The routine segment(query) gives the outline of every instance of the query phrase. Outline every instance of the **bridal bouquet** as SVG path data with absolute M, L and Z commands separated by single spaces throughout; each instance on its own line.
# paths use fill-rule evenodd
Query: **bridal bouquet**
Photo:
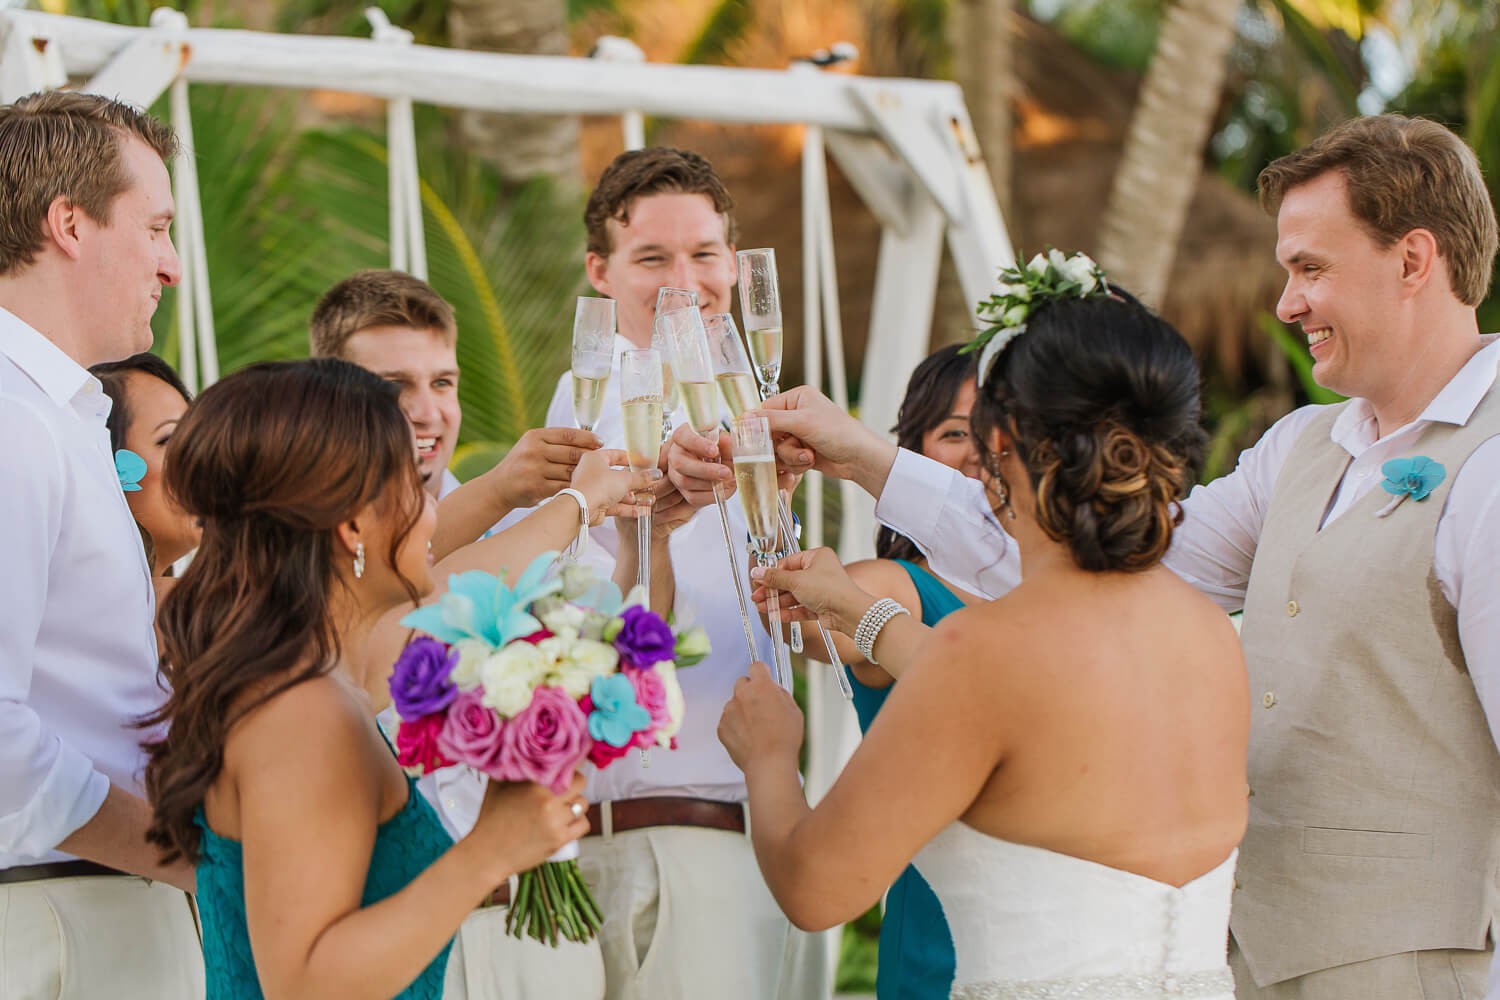
M 655 747 L 673 749 L 683 720 L 684 700 L 674 672 L 707 656 L 707 638 L 699 628 L 679 633 L 645 605 L 638 588 L 626 600 L 612 582 L 597 580 L 588 568 L 572 564 L 549 576 L 557 553 L 546 553 L 532 562 L 511 587 L 496 575 L 475 571 L 453 575 L 441 600 L 406 615 L 401 624 L 428 634 L 409 643 L 396 663 L 389 687 L 400 723 L 396 736 L 397 759 L 410 774 L 420 775 L 454 764 L 467 765 L 498 781 L 533 781 L 564 793 L 577 769 L 585 760 L 603 769 L 635 748 L 644 753 Z M 556 944 L 559 935 L 573 941 L 589 941 L 600 927 L 601 914 L 577 868 L 575 842 L 538 868 L 521 874 L 507 920 L 507 932 Z

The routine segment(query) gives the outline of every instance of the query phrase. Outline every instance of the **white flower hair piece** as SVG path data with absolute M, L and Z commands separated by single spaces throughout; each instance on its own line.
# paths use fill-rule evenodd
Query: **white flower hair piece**
M 1016 264 L 1000 271 L 996 292 L 976 306 L 976 315 L 988 325 L 961 353 L 979 351 L 978 382 L 983 386 L 1004 348 L 1025 330 L 1030 317 L 1036 309 L 1050 302 L 1110 293 L 1103 270 L 1084 253 L 1065 254 L 1051 247 L 1045 254 L 1039 253 L 1024 264 L 1018 256 Z

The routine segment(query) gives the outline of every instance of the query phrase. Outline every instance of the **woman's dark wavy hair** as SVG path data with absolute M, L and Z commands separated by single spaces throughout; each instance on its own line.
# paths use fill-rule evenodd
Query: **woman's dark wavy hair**
M 1131 296 L 1115 288 L 1112 294 L 1056 301 L 1040 306 L 1030 317 L 1025 331 L 1002 350 L 989 377 L 978 391 L 972 419 L 984 468 L 993 470 L 994 458 L 987 446 L 993 428 L 1009 433 L 1036 495 L 1037 520 L 1048 537 L 1067 545 L 1077 565 L 1089 571 L 1140 571 L 1159 563 L 1182 516 L 1179 503 L 1195 480 L 1207 439 L 1201 423 L 1198 368 L 1190 348 L 1177 331 Z
M 164 861 L 199 858 L 199 836 L 193 817 L 221 770 L 227 735 L 235 723 L 279 693 L 331 671 L 340 657 L 340 642 L 330 615 L 330 599 L 344 581 L 335 528 L 372 502 L 390 514 L 398 525 L 385 558 L 390 567 L 422 512 L 422 492 L 410 431 L 392 384 L 346 361 L 320 359 L 250 365 L 205 390 L 189 411 L 168 446 L 165 485 L 180 507 L 203 522 L 202 540 L 192 564 L 158 611 L 165 677 L 171 689 L 164 707 L 142 725 L 169 725 L 161 741 L 147 743 L 146 788 L 155 813 L 147 839 L 161 848 Z M 416 588 L 402 579 L 415 601 Z
M 133 418 L 126 388 L 127 376 L 132 373 L 138 373 L 159 379 L 180 394 L 185 402 L 192 403 L 192 396 L 176 371 L 163 359 L 148 352 L 142 352 L 119 361 L 99 364 L 91 367 L 88 371 L 100 380 L 102 389 L 111 401 L 111 408 L 106 421 L 112 453 L 123 449 Z M 148 559 L 148 563 L 155 564 L 154 539 L 140 523 L 136 522 Z
M 976 376 L 975 354 L 959 354 L 965 345 L 955 344 L 936 350 L 920 363 L 910 377 L 893 432 L 896 436 L 898 447 L 921 454 L 924 435 L 947 419 L 952 414 L 955 401 L 964 382 Z M 876 551 L 877 558 L 913 561 L 926 558 L 914 542 L 885 525 L 877 532 Z

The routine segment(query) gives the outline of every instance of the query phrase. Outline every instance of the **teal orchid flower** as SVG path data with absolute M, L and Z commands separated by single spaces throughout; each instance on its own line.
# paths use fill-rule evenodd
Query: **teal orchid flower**
M 1393 499 L 1376 513 L 1377 517 L 1386 517 L 1408 498 L 1419 502 L 1425 500 L 1444 479 L 1447 471 L 1443 465 L 1426 456 L 1419 455 L 1408 458 L 1391 459 L 1380 467 L 1384 478 L 1381 485 L 1386 492 L 1393 495 Z
M 148 466 L 144 459 L 136 453 L 127 449 L 120 449 L 115 452 L 115 465 L 120 485 L 124 492 L 135 492 L 141 490 L 140 481 L 148 471 Z
M 591 684 L 589 698 L 592 703 L 592 710 L 588 716 L 587 724 L 590 738 L 617 748 L 624 747 L 632 740 L 635 733 L 651 727 L 650 713 L 637 703 L 634 686 L 628 677 L 620 673 L 595 678 Z
M 401 620 L 403 626 L 420 630 L 443 642 L 451 644 L 467 639 L 477 639 L 496 649 L 540 630 L 543 625 L 528 610 L 535 601 L 557 592 L 562 587 L 559 578 L 547 579 L 547 575 L 557 556 L 557 552 L 547 552 L 537 557 L 523 572 L 513 588 L 506 586 L 502 578 L 479 570 L 450 575 L 448 591 L 434 604 L 416 609 Z

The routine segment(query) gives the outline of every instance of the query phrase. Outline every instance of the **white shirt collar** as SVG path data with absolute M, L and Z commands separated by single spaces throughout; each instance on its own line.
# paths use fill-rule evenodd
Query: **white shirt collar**
M 60 407 L 68 406 L 79 392 L 91 383 L 98 388 L 99 381 L 41 333 L 6 309 L 0 306 L 0 353 L 4 354 Z
M 1493 385 L 1500 367 L 1500 334 L 1489 334 L 1481 338 L 1484 344 L 1429 403 L 1419 416 L 1407 426 L 1436 422 L 1464 426 Z M 1378 439 L 1378 433 L 1375 415 L 1371 405 L 1366 399 L 1356 398 L 1339 415 L 1330 431 L 1331 440 L 1353 454 L 1358 454 Z

